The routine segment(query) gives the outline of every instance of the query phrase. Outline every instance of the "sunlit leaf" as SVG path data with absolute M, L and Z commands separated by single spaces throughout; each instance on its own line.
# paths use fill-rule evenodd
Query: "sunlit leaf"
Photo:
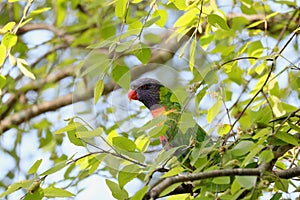
M 9 22 L 0 30 L 8 31 L 12 31 L 13 27 L 17 24 L 16 23 L 12 21 L 13 22 Z
M 6 77 L 0 74 L 0 89 L 1 89 L 5 86 L 6 82 Z
M 35 10 L 34 10 L 29 13 L 32 15 L 36 15 L 47 11 L 51 9 L 50 7 L 46 7 L 42 8 L 39 9 Z
M 5 60 L 6 56 L 6 47 L 5 46 L 1 44 L 0 47 L 0 68 L 2 66 Z
M 104 83 L 102 79 L 98 80 L 94 89 L 94 104 L 96 104 L 101 96 L 103 92 L 104 88 Z
M 190 71 L 193 72 L 193 70 L 195 63 L 195 55 L 197 40 L 195 36 L 194 39 L 192 41 L 190 48 L 190 56 L 189 63 Z
M 68 191 L 61 188 L 56 188 L 52 186 L 44 189 L 43 188 L 44 194 L 44 196 L 47 197 L 51 198 L 56 197 L 71 197 L 76 195 Z
M 208 17 L 208 21 L 211 25 L 225 30 L 229 30 L 229 28 L 225 19 L 218 15 L 214 14 L 209 14 Z
M 122 136 L 119 136 L 112 138 L 112 141 L 113 145 L 119 148 L 130 152 L 135 150 L 136 146 L 134 142 L 130 140 L 129 139 Z
M 17 65 L 21 72 L 26 76 L 32 79 L 35 79 L 35 77 L 33 73 L 27 69 L 27 62 L 25 60 L 18 58 L 17 59 Z
M 64 0 L 58 0 L 55 2 L 56 8 L 56 14 L 57 12 L 56 19 L 56 24 L 57 26 L 61 26 L 65 19 L 67 12 L 67 2 Z
M 130 164 L 132 165 L 128 165 L 122 168 L 119 172 L 118 176 L 118 180 L 120 188 L 123 188 L 125 185 L 126 184 L 130 181 L 134 179 L 139 173 L 141 169 L 135 164 Z
M 135 45 L 136 51 L 135 49 L 134 54 L 143 64 L 147 64 L 151 56 L 151 51 L 149 47 L 143 43 L 139 43 L 141 44 Z
M 210 108 L 209 108 L 207 116 L 207 120 L 209 124 L 216 116 L 220 111 L 220 110 L 222 106 L 222 102 L 223 101 L 219 100 Z
M 275 135 L 276 137 L 277 138 L 289 144 L 291 144 L 297 146 L 299 145 L 298 140 L 293 136 L 288 133 L 280 131 L 277 131 L 279 132 Z
M 148 184 L 147 186 L 144 187 L 135 193 L 130 199 L 133 200 L 139 200 L 143 199 L 144 195 L 145 195 L 149 188 Z
M 2 198 L 22 188 L 29 188 L 29 187 L 33 182 L 33 180 L 23 180 L 18 182 L 17 182 L 10 185 L 8 187 L 4 192 L 0 194 L 0 198 Z
M 157 22 L 156 20 L 156 24 L 161 27 L 165 27 L 164 26 L 167 21 L 168 17 L 167 11 L 165 10 L 155 10 L 153 14 L 154 17 L 159 16 L 160 18 Z
M 164 178 L 180 174 L 182 172 L 185 170 L 183 167 L 180 166 L 173 168 L 169 171 L 160 177 L 163 178 Z
M 117 199 L 126 199 L 128 198 L 128 194 L 126 190 L 125 189 L 121 189 L 118 184 L 117 184 L 114 182 L 110 180 L 106 179 L 106 183 L 112 193 L 112 196 Z
M 126 89 L 127 90 L 129 90 L 130 80 L 130 71 L 128 67 L 126 66 L 122 66 L 118 65 L 118 66 L 113 67 L 112 74 L 111 74 L 114 81 L 122 87 Z
M 8 49 L 16 45 L 18 38 L 15 34 L 11 33 L 7 33 L 3 36 L 2 40 L 2 44 Z
M 116 3 L 115 11 L 115 15 L 120 18 L 126 17 L 125 16 L 127 1 L 129 0 L 117 0 Z
M 61 162 L 57 164 L 53 167 L 40 174 L 40 176 L 42 176 L 49 175 L 61 170 L 62 169 L 67 166 L 67 163 L 65 162 Z
M 42 159 L 40 159 L 36 161 L 31 167 L 28 171 L 27 173 L 30 174 L 35 174 L 39 167 L 42 162 Z

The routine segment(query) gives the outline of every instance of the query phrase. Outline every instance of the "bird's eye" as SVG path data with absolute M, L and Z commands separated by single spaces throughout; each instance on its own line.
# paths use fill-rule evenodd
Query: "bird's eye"
M 143 86 L 142 84 L 141 89 L 145 90 L 149 88 L 150 87 L 146 84 L 144 85 Z

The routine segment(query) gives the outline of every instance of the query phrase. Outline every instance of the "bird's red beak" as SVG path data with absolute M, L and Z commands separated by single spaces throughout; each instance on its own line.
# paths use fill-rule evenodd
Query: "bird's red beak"
M 130 89 L 128 93 L 128 99 L 131 100 L 138 100 L 138 96 L 136 91 L 131 89 Z

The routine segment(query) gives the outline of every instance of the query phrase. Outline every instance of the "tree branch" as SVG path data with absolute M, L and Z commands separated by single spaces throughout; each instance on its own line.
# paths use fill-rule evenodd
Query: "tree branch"
M 93 91 L 89 91 L 79 96 L 73 96 L 73 94 L 70 94 L 63 96 L 51 101 L 45 102 L 35 105 L 31 106 L 31 107 L 16 113 L 12 115 L 7 117 L 0 122 L 0 135 L 1 135 L 6 131 L 13 126 L 16 126 L 32 118 L 49 111 L 54 111 L 64 106 L 91 98 L 93 95 Z
M 158 198 L 161 193 L 168 187 L 176 183 L 184 182 L 189 181 L 194 181 L 198 180 L 218 177 L 227 176 L 259 176 L 263 173 L 261 168 L 246 168 L 244 169 L 238 168 L 236 169 L 228 169 L 216 170 L 194 174 L 189 174 L 177 176 L 170 177 L 166 178 L 154 187 L 148 191 L 144 197 L 145 200 L 148 199 L 154 199 Z M 296 168 L 292 168 L 285 170 L 277 171 L 273 171 L 274 175 L 280 178 L 288 179 L 299 176 L 300 174 L 300 167 L 294 167 Z

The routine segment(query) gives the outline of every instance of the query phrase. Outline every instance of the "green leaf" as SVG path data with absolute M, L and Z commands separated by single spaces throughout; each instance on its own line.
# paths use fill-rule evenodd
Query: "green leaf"
M 176 183 L 174 184 L 173 184 L 168 187 L 159 194 L 160 197 L 164 196 L 170 193 L 171 192 L 180 185 L 183 183 Z
M 104 88 L 104 83 L 102 79 L 98 80 L 94 89 L 94 104 L 96 104 L 101 96 L 103 92 Z
M 220 110 L 222 106 L 222 102 L 223 101 L 219 100 L 210 108 L 209 108 L 207 116 L 207 120 L 209 124 L 216 116 L 220 111 Z
M 208 23 L 211 24 L 211 25 L 216 27 L 219 28 L 226 30 L 230 30 L 225 19 L 218 15 L 214 14 L 209 14 L 208 17 Z
M 39 9 L 35 10 L 34 10 L 30 12 L 30 15 L 36 15 L 47 11 L 51 9 L 50 7 L 46 7 L 42 8 Z
M 215 177 L 217 178 L 213 178 L 212 182 L 215 184 L 219 184 L 217 185 L 224 184 L 229 184 L 230 182 L 230 177 Z
M 298 146 L 298 140 L 293 136 L 288 133 L 280 131 L 274 136 L 277 138 L 289 144 L 291 144 L 295 146 Z
M 0 74 L 0 90 L 5 86 L 6 82 L 6 77 Z
M 149 136 L 152 138 L 156 138 L 160 136 L 165 135 L 166 131 L 167 131 L 168 127 L 167 125 L 163 125 L 161 126 L 157 126 L 153 128 L 149 131 Z
M 40 159 L 36 161 L 31 167 L 28 171 L 27 173 L 30 174 L 35 174 L 39 167 L 42 162 L 42 159 Z
M 122 136 L 112 137 L 112 142 L 114 146 L 127 151 L 132 152 L 135 150 L 136 146 L 134 142 L 125 137 Z
M 0 30 L 7 31 L 12 31 L 13 27 L 17 24 L 14 22 L 9 22 Z
M 32 192 L 28 192 L 23 200 L 42 200 L 44 197 L 44 193 L 43 189 L 41 189 L 38 185 L 38 188 Z
M 126 89 L 127 90 L 129 90 L 130 84 L 130 71 L 128 67 L 126 66 L 122 66 L 118 65 L 114 67 L 113 68 L 111 74 L 112 77 L 114 81 L 122 87 Z
M 126 7 L 128 0 L 117 0 L 116 3 L 115 11 L 115 15 L 120 18 L 121 18 L 125 17 L 126 9 Z
M 61 26 L 65 19 L 67 11 L 67 1 L 63 0 L 56 0 L 56 4 L 55 2 L 56 8 L 56 26 Z
M 65 162 L 61 162 L 57 164 L 53 167 L 45 171 L 41 174 L 39 175 L 42 176 L 49 175 L 54 173 L 62 169 L 67 166 L 67 163 Z
M 197 39 L 196 39 L 197 37 L 195 36 L 191 44 L 190 49 L 190 56 L 189 63 L 190 71 L 193 72 L 193 70 L 195 62 L 195 53 L 196 49 Z
M 241 186 L 245 188 L 250 189 L 255 186 L 257 177 L 255 176 L 237 176 L 235 177 L 238 182 Z
M 110 180 L 106 179 L 106 183 L 110 190 L 111 190 L 112 194 L 113 197 L 119 200 L 127 199 L 128 198 L 128 194 L 126 190 L 125 189 L 121 189 L 116 183 Z
M 241 166 L 243 167 L 247 165 L 249 162 L 249 161 L 253 160 L 254 156 L 256 156 L 264 147 L 265 149 L 265 146 L 257 143 L 257 144 L 254 145 L 251 150 L 249 154 L 247 154 L 246 158 L 243 160 L 245 161 L 243 161 Z
M 83 126 L 83 124 L 79 122 L 71 122 L 73 123 L 68 123 L 68 125 L 55 131 L 54 134 L 60 134 L 70 131 L 76 130 L 78 127 Z
M 229 124 L 220 124 L 217 129 L 218 134 L 221 136 L 225 135 L 226 134 L 230 131 L 231 127 L 231 125 Z
M 79 138 L 94 138 L 101 135 L 103 132 L 103 128 L 101 127 L 99 127 L 91 131 L 80 131 L 76 132 L 76 137 Z
M 167 11 L 165 10 L 155 10 L 152 16 L 154 17 L 159 16 L 160 18 L 160 19 L 156 21 L 156 25 L 158 25 L 160 27 L 164 27 L 165 23 L 166 24 L 168 17 Z
M 21 72 L 26 76 L 34 80 L 35 80 L 35 77 L 33 73 L 27 69 L 27 62 L 23 59 L 17 58 L 17 65 Z
M 161 176 L 161 178 L 166 178 L 172 176 L 177 175 L 185 170 L 183 167 L 179 166 L 177 167 L 175 167 L 168 171 L 168 172 Z
M 147 64 L 151 56 L 151 51 L 149 47 L 145 44 L 144 43 L 140 43 L 140 44 L 135 45 L 135 49 L 137 49 L 133 51 L 134 55 L 144 64 Z
M 289 180 L 283 179 L 276 179 L 275 182 L 275 188 L 284 192 L 288 192 L 289 184 Z
M 143 199 L 144 196 L 147 192 L 149 188 L 148 184 L 147 186 L 144 187 L 135 193 L 134 196 L 131 197 L 130 200 L 139 200 Z
M 130 181 L 134 179 L 138 175 L 141 170 L 136 164 L 131 164 L 122 168 L 119 172 L 118 176 L 118 180 L 120 188 L 122 188 Z
M 270 150 L 264 150 L 266 151 L 262 151 L 259 156 L 259 164 L 265 163 L 269 163 L 274 157 L 274 155 L 272 151 Z
M 186 1 L 180 0 L 170 0 L 170 2 L 171 2 L 180 10 L 185 10 L 187 8 Z
M 6 58 L 6 53 L 7 55 L 6 51 L 6 48 L 2 43 L 0 46 L 0 68 L 2 66 Z
M 15 34 L 11 33 L 7 33 L 3 36 L 2 40 L 2 44 L 8 49 L 14 46 L 15 46 L 15 45 L 17 42 L 18 38 Z
M 280 200 L 282 196 L 282 193 L 275 193 L 270 200 Z
M 137 149 L 141 152 L 145 152 L 147 150 L 150 143 L 150 138 L 144 135 L 142 135 L 138 137 L 135 142 L 136 146 Z
M 197 15 L 199 12 L 198 8 L 194 8 L 185 13 L 175 22 L 174 27 L 178 27 L 190 25 L 192 24 L 193 20 L 197 20 L 198 16 Z
M 29 188 L 30 186 L 31 184 L 32 186 L 33 180 L 23 180 L 18 182 L 17 182 L 10 185 L 8 187 L 4 192 L 0 194 L 0 198 L 2 198 L 22 188 Z
M 232 154 L 236 156 L 240 156 L 244 155 L 249 152 L 250 152 L 252 147 L 253 147 L 254 143 L 255 142 L 249 141 L 245 140 L 247 141 L 242 141 L 237 144 L 231 151 Z
M 234 194 L 238 192 L 239 190 L 240 192 L 241 187 L 237 180 L 238 179 L 234 179 L 233 183 L 231 185 L 231 193 Z
M 52 186 L 47 188 L 46 188 L 42 191 L 44 191 L 44 196 L 47 197 L 51 198 L 56 197 L 71 197 L 76 195 L 68 191 L 61 188 L 56 188 Z

